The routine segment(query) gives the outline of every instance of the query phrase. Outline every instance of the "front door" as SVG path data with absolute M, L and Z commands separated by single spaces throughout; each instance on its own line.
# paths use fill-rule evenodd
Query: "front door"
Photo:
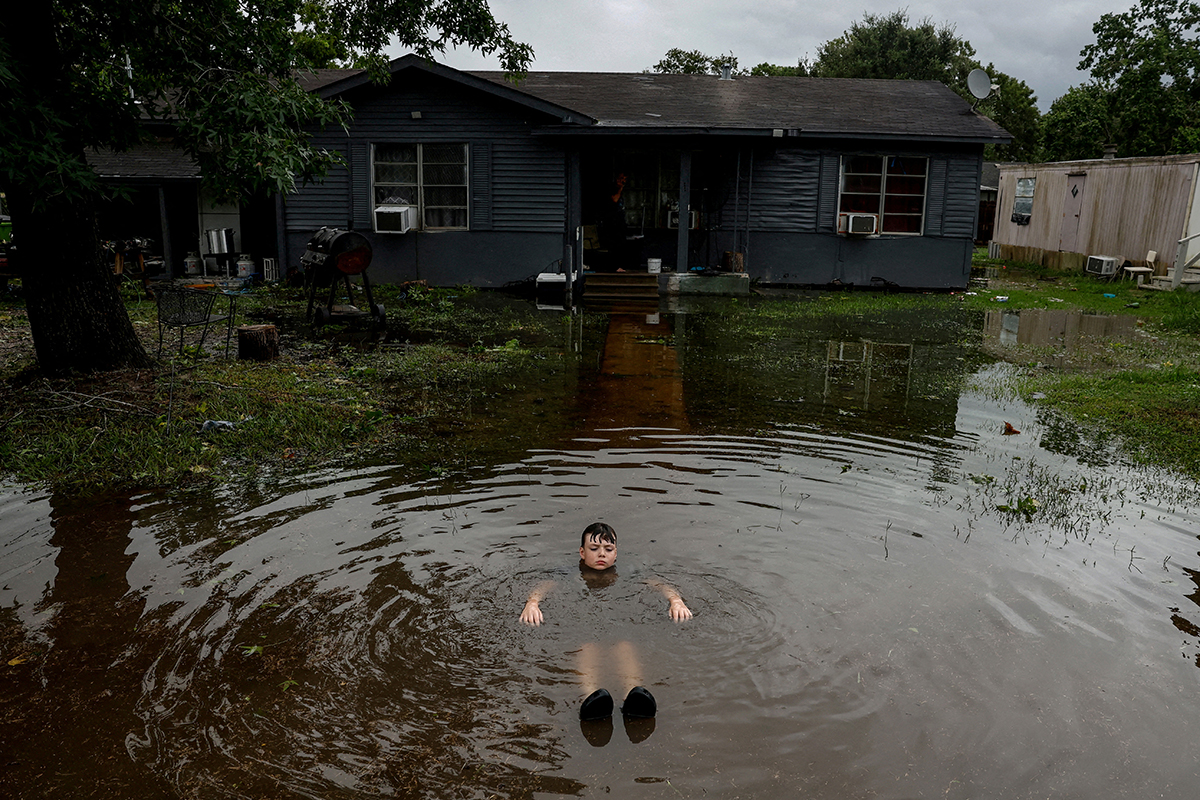
M 1078 232 L 1086 179 L 1086 174 L 1080 174 L 1067 176 L 1067 193 L 1065 198 L 1059 250 L 1066 252 L 1078 252 L 1077 247 Z

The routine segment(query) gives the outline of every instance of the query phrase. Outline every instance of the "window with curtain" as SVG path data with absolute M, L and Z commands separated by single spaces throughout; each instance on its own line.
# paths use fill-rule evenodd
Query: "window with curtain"
M 379 214 L 379 210 L 406 206 L 413 209 L 413 227 L 425 230 L 467 230 L 468 223 L 468 146 L 460 143 L 415 143 L 411 144 L 375 144 L 373 151 L 373 198 L 376 211 L 376 230 L 380 230 L 380 218 L 391 218 L 390 214 Z

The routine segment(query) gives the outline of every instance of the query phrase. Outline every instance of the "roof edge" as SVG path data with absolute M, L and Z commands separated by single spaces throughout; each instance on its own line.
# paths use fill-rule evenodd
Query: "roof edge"
M 1120 158 L 1098 158 L 1063 161 L 1041 162 L 998 162 L 997 166 L 1001 171 L 1030 170 L 1040 168 L 1052 168 L 1075 169 L 1083 167 L 1091 167 L 1115 165 L 1170 164 L 1178 163 L 1183 164 L 1200 162 L 1200 153 L 1190 153 L 1159 156 L 1136 156 Z
M 484 79 L 411 53 L 390 61 L 388 68 L 393 80 L 401 73 L 408 70 L 416 70 L 452 81 L 502 99 L 514 102 L 540 112 L 560 118 L 563 122 L 580 125 L 594 125 L 598 120 L 579 112 L 535 97 L 512 86 Z M 323 99 L 330 99 L 353 89 L 373 83 L 367 70 L 361 70 L 312 91 Z

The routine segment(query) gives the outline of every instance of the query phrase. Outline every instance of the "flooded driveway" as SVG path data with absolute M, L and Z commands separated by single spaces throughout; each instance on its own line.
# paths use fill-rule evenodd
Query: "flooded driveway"
M 142 494 L 87 503 L 11 488 L 0 497 L 0 621 L 4 624 L 2 790 L 10 797 L 579 797 L 1192 798 L 1200 770 L 1192 753 L 1200 724 L 1200 568 L 1196 485 L 1122 464 L 1034 407 L 998 398 L 1008 371 L 980 356 L 983 342 L 1017 330 L 1002 319 L 826 316 L 780 329 L 717 306 L 671 313 L 613 312 L 604 338 L 580 347 L 575 395 L 546 404 L 573 409 L 514 450 L 460 474 L 415 480 L 401 465 L 315 473 L 284 483 Z M 661 711 L 652 726 L 580 727 L 575 655 L 584 644 L 631 641 Z M 597 595 L 577 581 L 578 533 L 598 519 L 618 530 L 621 579 Z M 517 621 L 528 590 L 549 576 L 560 581 L 538 629 Z M 661 596 L 639 582 L 654 574 L 676 585 L 696 617 L 674 624 Z

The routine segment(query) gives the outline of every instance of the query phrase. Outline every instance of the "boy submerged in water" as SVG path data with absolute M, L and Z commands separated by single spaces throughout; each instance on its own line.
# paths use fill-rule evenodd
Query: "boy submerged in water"
M 604 523 L 594 523 L 584 530 L 579 551 L 581 575 L 590 588 L 601 588 L 615 582 L 616 574 L 613 568 L 617 555 L 616 533 L 612 527 Z M 586 696 L 579 714 L 582 720 L 599 720 L 611 716 L 615 704 L 608 691 L 598 686 L 599 647 L 590 641 L 579 648 L 578 669 Z M 629 690 L 621 710 L 626 717 L 653 717 L 656 713 L 656 701 L 644 686 L 638 685 L 640 670 L 633 644 L 623 640 L 614 647 L 621 676 Z M 521 622 L 531 626 L 538 626 L 545 620 L 539 604 L 555 586 L 555 581 L 545 581 L 532 590 L 520 615 Z M 693 615 L 675 588 L 657 579 L 647 579 L 645 583 L 661 592 L 669 604 L 668 612 L 672 620 L 681 621 L 691 619 Z

